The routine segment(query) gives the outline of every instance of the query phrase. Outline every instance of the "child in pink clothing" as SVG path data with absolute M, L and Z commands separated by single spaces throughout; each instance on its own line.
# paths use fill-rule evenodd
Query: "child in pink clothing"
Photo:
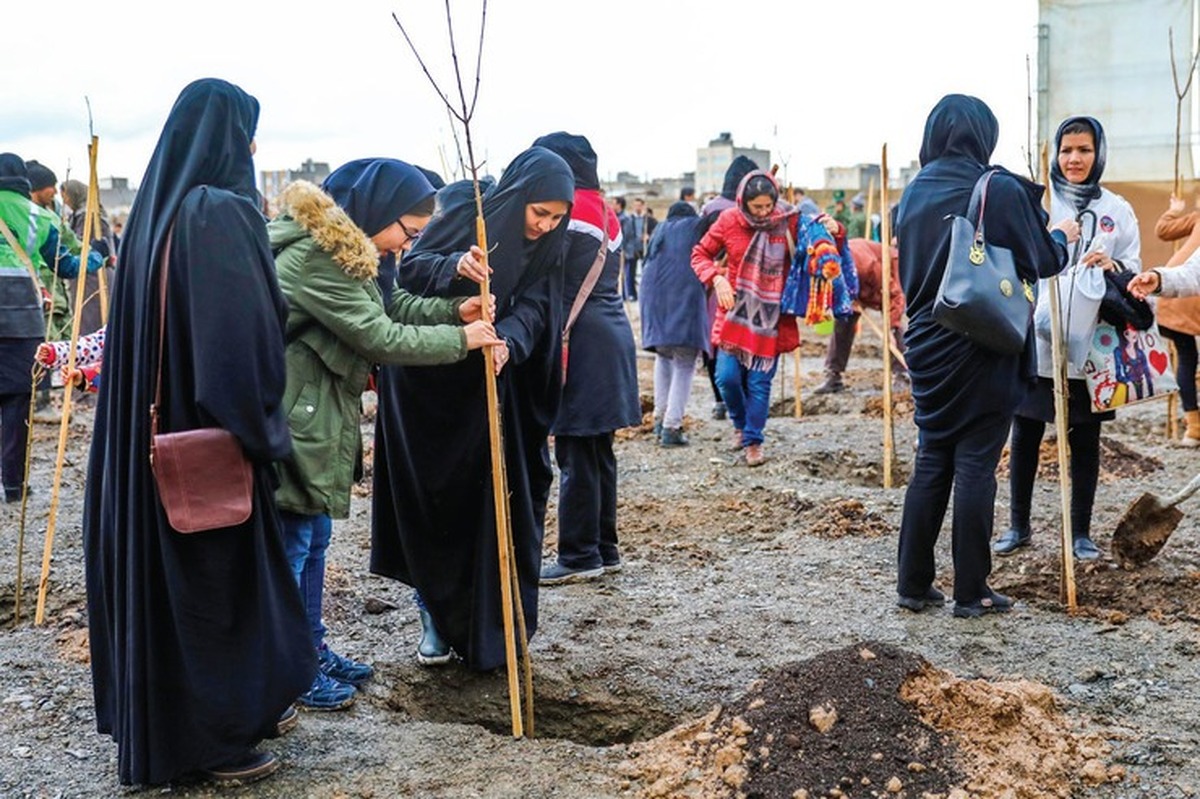
M 99 382 L 102 365 L 106 328 L 102 327 L 94 333 L 82 337 L 77 341 L 75 356 L 75 370 L 67 374 L 70 346 L 70 341 L 48 342 L 39 345 L 36 355 L 37 362 L 48 368 L 60 367 L 64 372 L 64 377 L 78 387 L 89 393 L 96 393 L 99 388 Z

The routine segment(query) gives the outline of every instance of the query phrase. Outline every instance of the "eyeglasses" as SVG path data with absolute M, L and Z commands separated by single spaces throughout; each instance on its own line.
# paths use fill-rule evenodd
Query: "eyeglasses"
M 400 225 L 408 240 L 409 241 L 414 242 L 418 240 L 422 234 L 423 231 L 419 230 L 415 231 L 411 229 L 400 220 L 397 220 L 398 224 Z

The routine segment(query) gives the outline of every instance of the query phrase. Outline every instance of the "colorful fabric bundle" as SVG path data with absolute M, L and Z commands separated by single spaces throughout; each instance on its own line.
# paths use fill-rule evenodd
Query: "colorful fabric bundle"
M 853 258 L 844 239 L 839 242 L 828 232 L 819 217 L 803 218 L 799 226 L 800 237 L 781 300 L 782 311 L 801 317 L 810 326 L 836 318 L 847 318 L 853 315 L 853 302 L 857 299 L 859 288 Z

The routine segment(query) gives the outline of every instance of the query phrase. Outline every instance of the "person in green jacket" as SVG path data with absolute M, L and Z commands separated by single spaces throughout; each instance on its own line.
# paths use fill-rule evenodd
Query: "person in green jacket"
M 499 343 L 491 323 L 495 308 L 485 308 L 480 298 L 423 298 L 395 288 L 386 311 L 376 279 L 381 255 L 409 250 L 434 211 L 434 189 L 418 168 L 394 159 L 361 159 L 336 169 L 320 188 L 304 180 L 293 183 L 280 195 L 281 215 L 268 226 L 280 286 L 289 304 L 286 338 L 287 383 L 283 400 L 293 441 L 293 458 L 281 464 L 277 499 L 283 521 L 285 547 L 304 600 L 320 667 L 312 687 L 296 701 L 307 710 L 336 710 L 352 704 L 357 688 L 373 674 L 373 667 L 338 654 L 325 643 L 321 614 L 326 552 L 331 534 L 332 519 L 348 517 L 352 484 L 361 467 L 360 398 L 375 364 L 436 365 L 461 361 L 470 350 Z
M 50 295 L 45 283 L 48 267 L 56 263 L 60 274 L 79 272 L 79 257 L 62 251 L 60 222 L 55 215 L 33 203 L 26 162 L 14 153 L 0 153 L 0 219 L 3 223 L 4 235 L 0 235 L 0 477 L 6 502 L 18 502 L 26 490 L 24 468 L 28 436 L 27 417 L 33 394 L 30 375 L 38 345 L 45 339 Z M 99 268 L 101 262 L 99 254 L 92 253 L 88 262 L 89 271 Z

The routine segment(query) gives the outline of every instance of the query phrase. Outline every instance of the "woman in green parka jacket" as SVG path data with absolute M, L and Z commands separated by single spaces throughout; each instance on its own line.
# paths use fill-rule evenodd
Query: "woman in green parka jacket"
M 460 361 L 472 349 L 498 342 L 491 324 L 492 308 L 483 313 L 481 298 L 422 298 L 397 288 L 386 311 L 376 279 L 381 254 L 407 251 L 429 220 L 434 208 L 434 188 L 417 168 L 393 159 L 365 159 L 349 163 L 332 173 L 321 188 L 302 180 L 289 185 L 280 197 L 281 215 L 268 226 L 279 282 L 289 304 L 286 353 L 287 379 L 284 404 L 293 441 L 294 457 L 280 466 L 281 484 L 276 494 L 282 517 L 286 549 L 306 607 L 320 666 L 314 685 L 296 701 L 310 710 L 333 710 L 351 705 L 357 688 L 373 674 L 371 666 L 341 656 L 325 645 L 321 612 L 326 550 L 330 539 L 332 518 L 348 517 L 351 487 L 361 461 L 360 398 L 374 364 L 434 365 Z

